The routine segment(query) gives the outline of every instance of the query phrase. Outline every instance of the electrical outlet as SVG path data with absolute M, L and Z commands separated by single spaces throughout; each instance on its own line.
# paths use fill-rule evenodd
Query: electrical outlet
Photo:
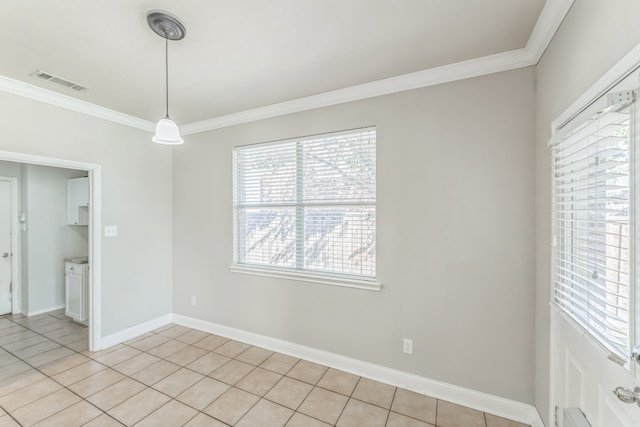
M 403 352 L 407 354 L 412 354 L 413 352 L 413 341 L 405 338 L 404 340 L 403 338 Z
M 196 296 L 191 296 L 191 304 L 192 306 L 196 306 L 197 304 Z
M 104 233 L 105 237 L 117 237 L 118 235 L 118 227 L 115 225 L 104 226 Z

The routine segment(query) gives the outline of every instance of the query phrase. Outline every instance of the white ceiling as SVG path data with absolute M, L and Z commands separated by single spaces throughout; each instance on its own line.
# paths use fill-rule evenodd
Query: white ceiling
M 164 116 L 164 40 L 149 29 L 146 22 L 146 12 L 157 9 L 166 10 L 180 18 L 187 28 L 186 39 L 169 44 L 170 90 L 170 115 L 179 124 L 191 123 L 376 81 L 458 62 L 525 48 L 545 4 L 545 0 L 182 0 L 120 0 L 98 1 L 76 0 L 0 0 L 2 13 L 0 75 L 152 122 Z M 80 92 L 37 79 L 30 74 L 39 69 L 91 88 Z

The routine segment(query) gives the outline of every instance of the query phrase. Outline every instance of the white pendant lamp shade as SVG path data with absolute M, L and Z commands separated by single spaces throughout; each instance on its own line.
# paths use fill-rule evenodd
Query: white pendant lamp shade
M 178 127 L 175 122 L 169 118 L 169 92 L 168 83 L 169 79 L 168 72 L 168 41 L 171 40 L 175 41 L 184 38 L 186 31 L 184 25 L 174 16 L 162 11 L 151 11 L 147 13 L 147 21 L 150 28 L 158 35 L 165 39 L 165 62 L 166 116 L 157 123 L 156 128 L 156 132 L 151 141 L 156 143 L 170 145 L 177 145 L 182 144 L 185 142 L 180 135 Z
M 153 142 L 162 144 L 173 145 L 177 145 L 185 143 L 180 135 L 179 130 L 175 122 L 174 122 L 168 117 L 159 120 L 156 126 L 156 132 L 152 139 Z

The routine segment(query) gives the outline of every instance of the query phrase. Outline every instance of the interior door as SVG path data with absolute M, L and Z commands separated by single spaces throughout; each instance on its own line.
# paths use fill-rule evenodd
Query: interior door
M 11 183 L 7 181 L 0 181 L 0 315 L 10 313 L 12 308 L 11 295 L 12 264 L 11 231 L 11 213 L 12 209 L 11 202 Z

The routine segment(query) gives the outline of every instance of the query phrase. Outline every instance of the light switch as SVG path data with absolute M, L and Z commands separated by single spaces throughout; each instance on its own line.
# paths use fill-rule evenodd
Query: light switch
M 118 230 L 116 225 L 110 225 L 104 227 L 104 233 L 105 237 L 117 237 L 118 235 Z

